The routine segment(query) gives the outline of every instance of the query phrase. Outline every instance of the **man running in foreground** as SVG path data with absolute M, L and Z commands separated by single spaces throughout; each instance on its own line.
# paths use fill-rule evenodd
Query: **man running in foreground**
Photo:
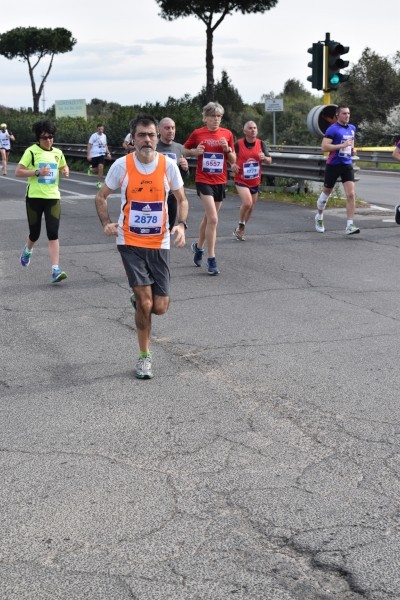
M 170 235 L 176 235 L 174 245 L 180 248 L 184 246 L 188 203 L 183 186 L 183 181 L 176 163 L 173 159 L 156 152 L 158 128 L 157 120 L 150 115 L 139 115 L 129 124 L 134 141 L 135 151 L 115 161 L 108 172 L 105 182 L 96 195 L 96 208 L 106 236 L 117 236 L 117 246 L 131 287 L 134 294 L 135 318 L 140 355 L 135 367 L 135 376 L 139 379 L 149 379 L 153 377 L 150 344 L 152 314 L 161 315 L 167 312 L 169 304 L 170 282 Z M 107 198 L 116 188 L 121 188 L 121 210 L 118 223 L 111 222 L 107 206 Z M 178 202 L 178 223 L 170 233 L 167 206 L 168 193 L 171 188 Z

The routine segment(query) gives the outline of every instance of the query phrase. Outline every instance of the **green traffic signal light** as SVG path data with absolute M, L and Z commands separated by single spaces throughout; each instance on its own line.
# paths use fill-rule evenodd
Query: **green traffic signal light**
M 330 90 L 336 90 L 340 84 L 348 80 L 350 76 L 340 72 L 341 69 L 348 67 L 349 61 L 342 60 L 341 56 L 349 52 L 349 47 L 344 46 L 338 42 L 329 40 L 327 42 L 328 52 L 326 69 L 327 89 Z
M 336 73 L 332 75 L 329 81 L 330 84 L 333 85 L 337 85 L 340 81 L 339 75 Z

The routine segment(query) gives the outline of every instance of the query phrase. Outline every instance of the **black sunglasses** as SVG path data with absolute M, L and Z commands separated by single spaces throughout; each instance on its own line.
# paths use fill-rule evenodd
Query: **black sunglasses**
M 49 135 L 45 136 L 40 136 L 39 140 L 40 139 L 45 140 L 53 139 L 55 137 L 52 135 Z

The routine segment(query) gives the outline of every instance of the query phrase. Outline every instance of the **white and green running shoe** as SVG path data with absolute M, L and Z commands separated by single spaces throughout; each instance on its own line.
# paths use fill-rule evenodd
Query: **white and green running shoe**
M 357 227 L 352 223 L 348 225 L 347 225 L 345 230 L 345 234 L 348 235 L 356 234 L 360 233 L 360 229 Z
M 139 379 L 150 379 L 154 377 L 152 370 L 151 354 L 143 357 L 139 357 L 135 367 L 135 377 Z
M 320 233 L 324 233 L 325 231 L 324 222 L 322 217 L 323 216 L 318 213 L 315 216 L 315 227 L 316 231 Z

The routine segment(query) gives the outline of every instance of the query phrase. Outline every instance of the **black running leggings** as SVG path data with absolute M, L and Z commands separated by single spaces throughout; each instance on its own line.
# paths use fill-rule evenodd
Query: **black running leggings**
M 32 242 L 36 242 L 40 238 L 42 217 L 44 213 L 46 226 L 47 236 L 49 240 L 57 240 L 58 238 L 59 225 L 61 214 L 61 206 L 60 199 L 50 199 L 30 198 L 26 197 L 26 206 L 29 229 L 29 238 Z

